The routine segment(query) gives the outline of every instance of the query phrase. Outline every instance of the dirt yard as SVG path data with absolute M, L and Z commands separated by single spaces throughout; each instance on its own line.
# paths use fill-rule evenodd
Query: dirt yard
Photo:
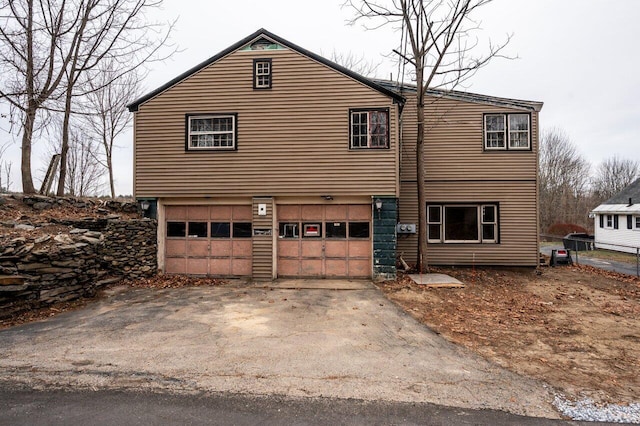
M 460 344 L 505 367 L 522 374 L 544 380 L 570 398 L 591 397 L 595 402 L 610 403 L 628 403 L 640 401 L 640 280 L 613 274 L 587 267 L 558 267 L 541 269 L 541 275 L 531 270 L 492 270 L 442 269 L 434 270 L 456 277 L 467 285 L 462 289 L 429 289 L 414 283 L 407 277 L 379 284 L 386 295 L 413 316 L 451 341 Z

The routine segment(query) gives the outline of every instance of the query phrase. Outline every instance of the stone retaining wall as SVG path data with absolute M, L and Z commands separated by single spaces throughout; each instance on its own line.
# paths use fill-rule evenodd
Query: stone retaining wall
M 0 247 L 0 320 L 23 310 L 37 308 L 61 301 L 66 301 L 93 295 L 100 287 L 123 278 L 138 278 L 154 275 L 157 268 L 156 249 L 156 221 L 148 219 L 127 220 L 97 220 L 75 221 L 73 226 L 83 226 L 58 235 L 25 236 L 3 241 Z

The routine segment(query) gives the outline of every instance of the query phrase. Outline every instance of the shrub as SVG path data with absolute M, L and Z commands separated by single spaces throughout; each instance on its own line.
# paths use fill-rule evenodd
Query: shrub
M 588 233 L 588 230 L 580 225 L 567 223 L 555 223 L 548 228 L 547 233 L 553 235 L 564 236 L 570 233 Z

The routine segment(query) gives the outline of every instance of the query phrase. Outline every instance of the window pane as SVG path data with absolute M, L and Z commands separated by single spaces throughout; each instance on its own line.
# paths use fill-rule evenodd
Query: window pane
M 349 222 L 349 238 L 369 238 L 369 222 Z
M 191 237 L 207 237 L 207 222 L 189 222 L 188 225 L 188 236 Z
M 186 223 L 184 222 L 167 222 L 167 237 L 180 237 L 184 238 L 186 234 Z
M 309 237 L 313 238 L 322 236 L 322 224 L 318 222 L 319 223 L 303 223 L 303 237 L 305 238 Z
M 237 223 L 233 223 L 233 238 L 250 238 L 252 235 L 252 225 L 250 222 L 244 223 L 246 222 L 239 222 Z
M 486 241 L 495 241 L 496 238 L 495 225 L 491 224 L 487 225 L 482 225 L 482 239 Z
M 504 141 L 505 137 L 504 133 L 500 132 L 501 133 L 497 133 L 493 132 L 495 133 L 487 133 L 486 136 L 486 146 L 489 148 L 503 148 L 505 147 L 505 143 Z
M 529 116 L 526 114 L 509 114 L 509 127 L 510 131 L 529 131 Z
M 326 234 L 326 238 L 346 238 L 346 222 L 328 222 L 325 224 Z
M 485 223 L 495 223 L 496 219 L 496 213 L 495 215 L 496 210 L 495 206 L 483 206 L 482 209 L 482 222 Z
M 208 118 L 192 118 L 191 121 L 191 131 L 194 132 L 204 132 L 213 130 L 212 121 L 212 119 Z
M 490 132 L 493 131 L 505 131 L 504 120 L 504 115 L 499 115 L 485 115 L 485 130 Z
M 230 238 L 230 222 L 211 222 L 211 238 Z
M 478 241 L 478 209 L 474 206 L 445 206 L 445 240 L 456 241 Z
M 528 132 L 510 132 L 510 147 L 517 148 L 529 148 L 529 136 Z
M 439 206 L 428 206 L 428 222 L 433 223 L 441 223 L 441 207 Z
M 635 228 L 640 229 L 640 216 L 636 217 L 635 218 Z
M 441 225 L 439 224 L 432 224 L 428 225 L 428 240 L 435 240 L 440 241 L 441 239 Z
M 299 234 L 299 223 L 279 223 L 279 234 L 280 238 L 298 238 Z

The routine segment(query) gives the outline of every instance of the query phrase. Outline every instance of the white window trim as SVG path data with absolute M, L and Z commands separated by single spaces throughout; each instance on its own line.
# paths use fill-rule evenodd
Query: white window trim
M 390 149 L 390 115 L 388 109 L 377 109 L 373 108 L 371 109 L 362 109 L 350 110 L 349 119 L 349 147 L 354 150 L 365 149 Z M 385 134 L 386 142 L 385 146 L 372 146 L 372 136 L 369 131 L 370 119 L 370 115 L 372 112 L 385 114 L 386 118 L 386 130 Z M 367 132 L 367 146 L 353 146 L 354 137 L 353 130 L 354 122 L 353 120 L 355 115 L 362 115 L 366 116 L 367 124 L 366 122 Z
M 483 131 L 484 137 L 483 143 L 485 151 L 530 151 L 532 148 L 531 115 L 527 113 L 487 113 L 483 115 Z M 527 116 L 528 128 L 527 133 L 528 139 L 528 143 L 526 147 L 520 147 L 512 146 L 511 139 L 511 126 L 509 117 L 513 115 L 522 115 Z M 501 133 L 497 131 L 487 131 L 487 118 L 499 116 L 503 117 L 503 128 L 504 146 L 498 147 L 491 147 L 487 145 L 488 141 L 488 134 Z M 514 130 L 514 132 L 521 132 L 521 130 Z
M 499 240 L 499 205 L 496 203 L 488 203 L 476 204 L 472 203 L 466 204 L 427 204 L 427 212 L 430 207 L 440 207 L 440 222 L 429 222 L 428 212 L 427 215 L 427 226 L 440 224 L 440 240 L 428 239 L 427 243 L 461 244 L 498 244 Z M 478 239 L 472 240 L 448 240 L 445 238 L 446 232 L 446 207 L 469 207 L 476 208 L 478 226 L 477 233 Z M 494 210 L 494 222 L 483 222 L 482 213 L 484 207 L 492 207 Z M 494 239 L 483 239 L 482 235 L 483 225 L 494 225 Z
M 200 150 L 208 151 L 213 150 L 235 150 L 237 142 L 236 139 L 236 116 L 232 114 L 208 114 L 206 115 L 189 115 L 188 121 L 187 149 L 195 151 Z M 213 118 L 221 119 L 227 118 L 231 118 L 232 128 L 230 131 L 191 131 L 192 120 L 197 119 L 211 119 Z M 204 147 L 196 146 L 192 146 L 191 141 L 191 135 L 208 135 L 210 134 L 214 135 L 217 134 L 230 134 L 233 142 L 231 146 L 210 146 Z
M 614 229 L 614 215 L 609 214 L 605 214 L 604 223 L 604 228 L 607 229 Z
M 634 230 L 640 231 L 640 216 L 637 215 L 633 217 L 634 221 Z

